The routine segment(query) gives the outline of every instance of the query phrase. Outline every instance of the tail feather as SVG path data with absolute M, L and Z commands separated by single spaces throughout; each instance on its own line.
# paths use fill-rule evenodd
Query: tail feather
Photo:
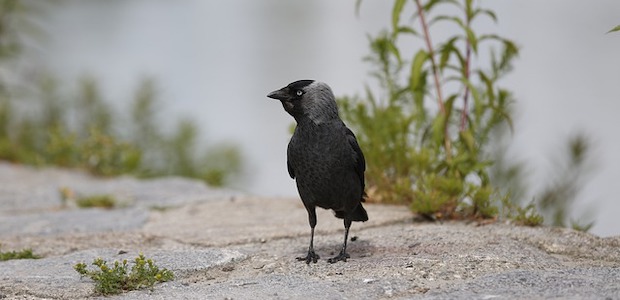
M 359 203 L 349 214 L 349 218 L 353 221 L 361 221 L 363 222 L 369 220 L 368 215 L 365 209 L 362 205 L 362 203 Z M 334 211 L 335 217 L 342 219 L 346 218 L 345 217 L 345 212 L 343 211 Z
M 354 210 L 351 214 L 351 220 L 354 221 L 366 221 L 368 220 L 368 216 L 366 211 L 362 205 L 361 202 Z

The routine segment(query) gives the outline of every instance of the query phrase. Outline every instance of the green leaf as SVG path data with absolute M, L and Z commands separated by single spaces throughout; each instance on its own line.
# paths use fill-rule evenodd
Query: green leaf
M 398 49 L 392 40 L 391 40 L 387 42 L 387 47 L 390 53 L 392 53 L 397 59 L 399 63 L 399 65 L 402 64 L 402 61 L 400 53 Z
M 420 80 L 415 88 L 412 87 L 413 91 L 414 102 L 416 111 L 420 118 L 424 121 L 427 119 L 426 110 L 424 106 L 427 82 L 427 77 L 428 71 L 423 71 L 420 76 Z M 424 123 L 423 121 L 419 123 Z M 422 126 L 422 124 L 419 125 Z
M 489 10 L 488 10 L 482 9 L 484 10 L 480 10 L 480 12 L 485 14 L 491 18 L 496 24 L 498 20 L 496 15 L 493 11 Z
M 413 36 L 419 36 L 419 33 L 415 30 L 412 28 L 408 26 L 401 26 L 397 28 L 396 33 L 397 34 L 403 33 L 415 35 Z
M 505 48 L 505 52 L 510 56 L 514 56 L 518 55 L 518 47 L 512 41 L 505 39 L 504 38 L 503 43 Z
M 449 122 L 451 118 L 453 111 L 454 103 L 457 98 L 457 94 L 453 94 L 444 102 L 445 116 L 446 116 L 444 122 L 445 122 L 444 127 L 444 128 L 449 126 Z
M 495 98 L 495 96 L 493 88 L 493 81 L 481 70 L 477 72 L 479 76 L 481 81 L 485 84 L 486 88 L 486 93 L 489 98 L 489 102 L 493 105 Z
M 466 33 L 467 40 L 470 44 L 475 54 L 477 52 L 478 46 L 477 48 L 478 42 L 474 32 L 472 31 L 470 27 L 464 26 L 462 26 Z
M 462 7 L 459 1 L 453 0 L 431 0 L 424 5 L 423 6 L 423 10 L 428 13 L 436 4 L 443 3 L 450 3 L 456 6 L 461 7 Z
M 497 22 L 497 17 L 495 13 L 491 10 L 487 9 L 482 9 L 478 8 L 473 11 L 470 17 L 470 21 L 474 19 L 480 14 L 484 14 L 491 18 L 496 24 Z
M 458 39 L 458 37 L 454 37 L 449 40 L 441 47 L 440 54 L 439 68 L 442 72 L 446 66 L 449 60 L 450 56 L 451 53 L 455 53 L 456 55 L 460 54 L 458 50 L 454 45 L 454 44 Z
M 449 119 L 452 114 L 453 108 L 453 104 L 457 97 L 457 94 L 454 94 L 444 101 L 444 105 L 446 116 L 447 116 L 446 121 L 449 120 Z
M 411 71 L 410 84 L 412 89 L 415 90 L 418 86 L 420 82 L 424 64 L 429 57 L 428 53 L 423 50 L 419 50 L 416 54 L 411 65 Z
M 503 41 L 503 39 L 499 36 L 495 34 L 483 34 L 478 37 L 479 42 L 481 41 L 490 40 Z
M 440 0 L 430 0 L 423 6 L 423 10 L 426 12 L 429 12 L 434 6 L 440 2 Z
M 458 25 L 459 27 L 464 28 L 466 27 L 462 20 L 457 17 L 454 16 L 440 15 L 436 17 L 430 20 L 432 21 L 428 23 L 432 23 L 442 21 L 449 21 L 454 23 Z
M 395 31 L 399 26 L 400 16 L 404 7 L 406 1 L 404 0 L 396 0 L 394 4 L 393 10 L 392 13 L 392 25 Z
M 465 0 L 465 13 L 467 17 L 468 20 L 472 20 L 475 16 L 475 12 L 473 12 L 472 7 L 472 0 Z
M 454 19 L 456 17 L 451 17 L 443 15 L 439 15 L 439 16 L 433 18 L 428 22 L 429 26 L 434 24 L 435 23 L 442 21 L 446 21 Z
M 475 145 L 475 140 L 470 128 L 466 130 L 460 131 L 459 136 L 461 140 L 466 146 L 469 152 L 473 155 L 477 155 Z
M 482 117 L 483 109 L 483 105 L 481 97 L 479 92 L 473 84 L 468 80 L 464 78 L 461 78 L 461 82 L 466 86 L 468 87 L 471 93 L 472 97 L 474 101 L 474 112 L 477 123 Z
M 476 37 L 474 33 L 471 29 L 470 27 L 466 26 L 462 19 L 457 18 L 459 17 L 440 15 L 440 16 L 433 18 L 428 24 L 432 24 L 436 22 L 445 21 L 449 21 L 454 23 L 459 26 L 459 27 L 465 31 L 465 37 L 466 39 L 470 44 L 475 53 L 477 53 L 477 46 L 478 42 Z
M 494 78 L 498 77 L 507 72 L 511 70 L 512 65 L 511 63 L 514 58 L 518 55 L 518 48 L 512 41 L 505 39 L 501 39 L 502 45 L 502 51 L 500 55 L 499 60 L 497 60 L 495 55 L 492 50 L 492 69 L 494 73 Z
M 607 33 L 615 32 L 620 31 L 620 25 L 617 26 L 608 31 Z
M 498 105 L 496 106 L 491 106 L 494 112 L 501 116 L 508 123 L 510 130 L 510 131 L 514 133 L 514 127 L 512 119 L 510 115 L 509 111 L 506 110 L 507 103 L 511 102 L 510 101 L 510 92 L 506 90 L 502 89 L 499 89 L 497 93 Z
M 431 133 L 433 142 L 437 144 L 438 145 L 442 144 L 444 140 L 444 131 L 446 123 L 446 115 L 441 113 L 439 113 L 434 120 L 433 120 Z

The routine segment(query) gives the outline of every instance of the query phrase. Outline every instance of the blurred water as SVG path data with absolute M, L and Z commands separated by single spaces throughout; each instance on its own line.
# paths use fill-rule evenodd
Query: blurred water
M 285 164 L 286 146 L 289 137 L 288 128 L 292 121 L 277 102 L 264 97 L 268 92 L 297 79 L 317 79 L 329 83 L 337 95 L 362 93 L 364 83 L 369 83 L 368 66 L 361 61 L 368 52 L 366 35 L 388 24 L 391 12 L 390 1 L 363 1 L 359 17 L 355 16 L 354 1 L 257 1 L 249 0 L 215 1 L 186 0 L 182 1 L 144 0 L 120 1 L 66 1 L 53 9 L 44 22 L 48 37 L 41 46 L 39 60 L 67 83 L 84 74 L 92 74 L 101 82 L 103 92 L 120 107 L 126 107 L 141 77 L 148 75 L 158 79 L 160 99 L 165 101 L 161 111 L 167 120 L 188 117 L 198 121 L 207 142 L 232 141 L 239 144 L 248 162 L 246 180 L 238 184 L 238 188 L 260 195 L 296 195 L 294 183 L 288 176 Z M 531 183 L 538 188 L 547 175 L 542 171 L 550 168 L 560 145 L 570 133 L 581 130 L 593 136 L 598 172 L 580 197 L 579 210 L 593 205 L 598 208 L 593 232 L 600 235 L 620 235 L 620 222 L 616 216 L 620 209 L 614 186 L 620 177 L 620 141 L 616 132 L 619 107 L 618 84 L 620 65 L 620 34 L 603 34 L 620 21 L 614 12 L 620 11 L 620 2 L 611 0 L 594 2 L 549 0 L 543 3 L 537 1 L 484 1 L 496 10 L 500 20 L 498 28 L 485 28 L 493 24 L 483 23 L 481 31 L 495 30 L 517 41 L 523 50 L 514 72 L 503 84 L 516 93 L 518 117 L 511 155 L 532 162 Z

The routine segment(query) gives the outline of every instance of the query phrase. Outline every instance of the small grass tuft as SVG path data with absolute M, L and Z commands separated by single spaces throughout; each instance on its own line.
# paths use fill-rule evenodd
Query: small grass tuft
M 97 207 L 102 208 L 111 209 L 117 206 L 117 199 L 110 195 L 93 195 L 91 196 L 81 197 L 76 199 L 76 203 L 78 207 L 83 208 L 88 208 Z
M 126 259 L 121 262 L 115 261 L 112 266 L 108 266 L 107 262 L 101 258 L 95 259 L 92 264 L 97 267 L 95 270 L 88 270 L 86 263 L 78 263 L 73 268 L 83 277 L 88 277 L 95 281 L 95 292 L 104 295 L 118 294 L 122 292 L 140 289 L 150 287 L 159 282 L 166 282 L 174 279 L 174 274 L 165 268 L 161 269 L 155 265 L 152 259 L 146 258 L 142 253 L 134 259 L 134 264 L 130 270 Z
M 542 225 L 544 221 L 543 216 L 538 213 L 534 204 L 535 203 L 531 203 L 525 207 L 515 206 L 516 210 L 511 217 L 515 223 L 524 226 L 529 226 L 533 227 Z
M 16 259 L 38 259 L 42 257 L 33 253 L 32 249 L 27 248 L 19 251 L 12 251 L 4 252 L 0 251 L 0 261 L 4 261 Z
M 59 191 L 61 199 L 62 206 L 67 207 L 71 203 L 80 208 L 91 208 L 95 207 L 109 209 L 113 208 L 118 207 L 119 203 L 115 197 L 111 195 L 107 194 L 99 194 L 86 196 L 82 196 L 78 195 L 75 191 L 70 188 L 66 187 L 62 187 Z

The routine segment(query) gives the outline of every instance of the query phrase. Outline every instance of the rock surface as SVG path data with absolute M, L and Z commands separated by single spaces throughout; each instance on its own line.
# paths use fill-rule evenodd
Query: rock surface
M 406 208 L 395 206 L 367 205 L 370 221 L 352 224 L 351 234 L 355 239 L 349 242 L 350 259 L 346 263 L 328 264 L 326 259 L 338 253 L 343 233 L 342 221 L 335 218 L 327 211 L 319 210 L 314 247 L 322 259 L 316 264 L 307 265 L 294 259 L 306 252 L 309 239 L 308 217 L 299 200 L 258 198 L 231 191 L 210 188 L 197 181 L 175 178 L 140 180 L 127 177 L 102 179 L 79 172 L 56 169 L 39 169 L 0 163 L 0 252 L 30 248 L 45 258 L 34 260 L 13 260 L 0 262 L 0 299 L 77 299 L 101 297 L 93 292 L 93 281 L 80 277 L 72 268 L 78 262 L 89 262 L 98 257 L 110 261 L 134 258 L 140 252 L 175 274 L 176 280 L 156 285 L 153 289 L 134 291 L 106 298 L 117 299 L 451 299 L 459 298 L 476 299 L 572 298 L 577 299 L 620 299 L 620 237 L 602 238 L 568 229 L 519 227 L 499 223 L 484 225 L 457 222 L 440 224 L 414 223 Z M 61 188 L 83 196 L 109 194 L 122 201 L 122 207 L 113 209 L 79 209 L 61 197 Z

